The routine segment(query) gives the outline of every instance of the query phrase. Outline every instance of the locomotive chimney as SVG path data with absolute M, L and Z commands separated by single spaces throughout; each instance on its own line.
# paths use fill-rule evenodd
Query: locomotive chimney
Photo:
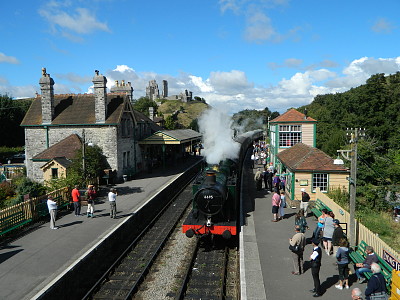
M 216 183 L 216 173 L 213 171 L 207 171 L 206 174 L 205 184 L 210 185 L 215 185 Z

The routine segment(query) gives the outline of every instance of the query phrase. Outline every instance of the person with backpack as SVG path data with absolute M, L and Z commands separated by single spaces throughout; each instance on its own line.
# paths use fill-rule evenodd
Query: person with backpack
M 294 271 L 292 271 L 293 276 L 294 275 L 300 275 L 303 271 L 304 273 L 303 262 L 303 254 L 306 243 L 306 240 L 304 235 L 301 231 L 300 233 L 300 228 L 297 224 L 295 227 L 295 232 L 294 236 L 290 239 L 289 240 L 289 244 L 290 244 L 289 248 L 292 252 L 292 256 L 294 268 Z

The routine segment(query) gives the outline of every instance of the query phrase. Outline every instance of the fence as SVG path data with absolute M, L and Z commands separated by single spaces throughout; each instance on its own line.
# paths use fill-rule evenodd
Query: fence
M 383 241 L 374 233 L 362 224 L 356 220 L 356 229 L 357 227 L 356 239 L 357 245 L 361 240 L 365 241 L 368 245 L 372 246 L 377 254 L 390 264 L 395 270 L 400 270 L 400 253 L 395 250 L 389 246 Z M 317 188 L 316 198 L 319 199 L 331 209 L 335 215 L 335 217 L 342 223 L 349 224 L 350 220 L 350 214 L 340 206 L 331 199 L 325 194 L 321 192 Z
M 47 194 L 39 197 L 33 198 L 0 211 L 0 236 L 6 233 L 22 226 L 31 222 L 35 222 L 42 217 L 48 214 L 46 199 L 47 199 Z M 64 207 L 69 204 L 70 193 L 68 188 L 67 187 L 48 193 L 56 200 L 59 207 L 60 208 Z

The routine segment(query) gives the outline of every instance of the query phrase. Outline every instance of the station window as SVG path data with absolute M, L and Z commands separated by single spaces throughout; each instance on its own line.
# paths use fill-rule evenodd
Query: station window
M 52 175 L 52 179 L 57 179 L 58 177 L 58 168 L 53 168 L 51 169 Z
M 301 129 L 301 125 L 279 125 L 279 146 L 282 147 L 290 147 L 296 144 L 301 142 L 301 138 L 302 134 Z
M 314 193 L 318 187 L 319 187 L 322 192 L 327 192 L 328 190 L 328 174 L 324 173 L 314 173 L 313 176 L 313 184 L 312 188 Z

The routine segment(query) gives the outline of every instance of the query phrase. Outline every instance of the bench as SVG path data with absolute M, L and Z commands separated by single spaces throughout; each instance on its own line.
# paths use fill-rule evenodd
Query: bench
M 332 210 L 324 204 L 320 199 L 317 199 L 315 202 L 314 206 L 311 210 L 311 211 L 317 218 L 318 219 L 322 214 L 322 210 L 327 208 L 328 212 Z
M 385 261 L 378 255 L 375 253 L 376 254 L 378 259 L 378 263 L 381 268 L 381 273 L 384 277 L 385 278 L 387 291 L 391 292 L 390 291 L 391 287 L 392 272 L 393 268 Z M 366 254 L 365 250 L 368 245 L 363 241 L 361 241 L 359 245 L 356 247 L 356 251 L 353 251 L 349 253 L 349 255 L 354 264 L 361 263 L 365 260 Z M 369 280 L 373 274 L 371 273 L 373 272 L 366 272 L 362 274 Z
M 362 240 L 358 246 L 357 246 L 355 251 L 350 252 L 349 255 L 354 264 L 361 263 L 365 260 L 365 254 L 366 254 L 365 250 L 368 245 L 363 241 Z
M 32 219 L 27 219 L 26 220 L 24 211 L 21 210 L 6 216 L 0 218 L 0 235 L 2 235 L 13 230 L 22 226 L 32 221 Z

